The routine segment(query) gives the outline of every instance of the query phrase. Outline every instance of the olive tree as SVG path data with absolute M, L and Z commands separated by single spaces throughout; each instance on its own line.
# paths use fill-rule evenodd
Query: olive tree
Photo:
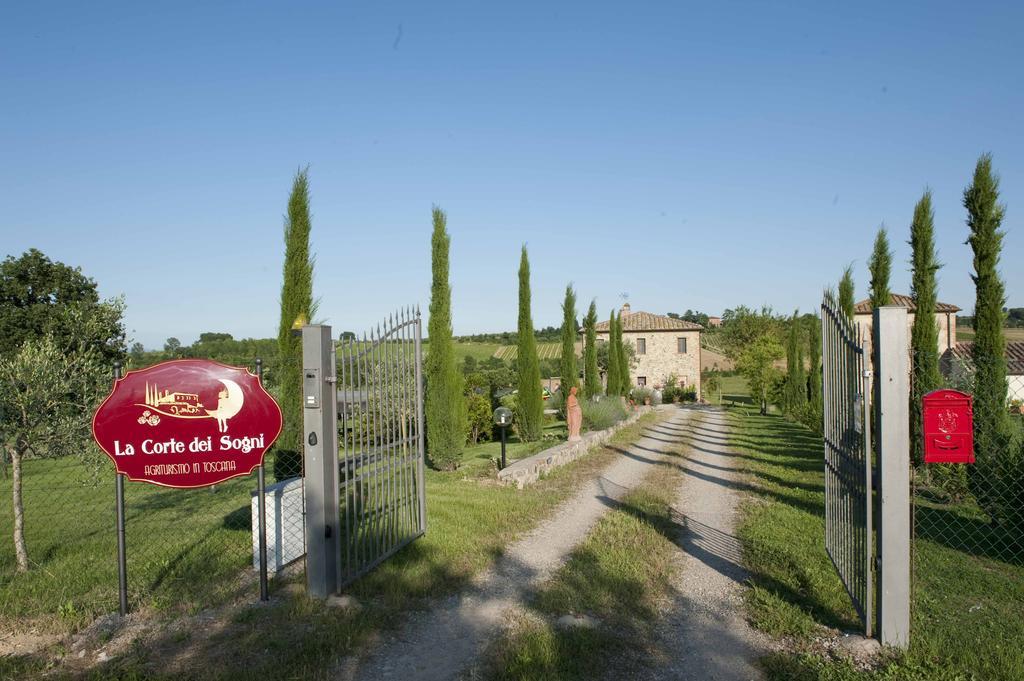
M 29 570 L 29 559 L 25 538 L 25 513 L 23 495 L 23 463 L 26 458 L 52 458 L 73 454 L 101 461 L 90 442 L 92 413 L 109 389 L 109 366 L 98 347 L 83 342 L 77 347 L 69 347 L 51 335 L 26 340 L 15 353 L 0 358 L 0 436 L 5 456 L 11 461 L 15 553 L 18 572 Z M 97 320 L 78 316 L 84 336 L 92 331 Z

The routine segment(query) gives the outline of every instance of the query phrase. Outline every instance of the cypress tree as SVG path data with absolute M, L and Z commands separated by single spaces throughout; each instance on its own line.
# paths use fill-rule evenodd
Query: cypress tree
M 584 357 L 585 384 L 584 389 L 584 397 L 591 398 L 602 393 L 597 361 L 596 334 L 597 315 L 596 301 L 592 301 L 584 321 L 585 338 Z
M 872 308 L 882 307 L 890 303 L 890 292 L 889 285 L 892 261 L 892 255 L 886 230 L 883 225 L 878 231 L 869 263 L 870 281 L 870 297 Z
M 624 396 L 629 396 L 632 387 L 631 383 L 629 358 L 623 335 L 624 327 L 624 321 L 621 311 L 617 318 L 616 324 L 617 334 L 617 346 L 619 354 L 619 360 L 618 365 L 620 382 L 619 393 Z
M 822 376 L 821 353 L 822 346 L 820 320 L 816 316 L 811 318 L 808 326 L 809 346 L 809 361 L 808 398 L 817 415 L 821 414 L 823 394 Z
M 315 311 L 312 291 L 314 260 L 310 254 L 309 243 L 311 224 L 309 205 L 308 167 L 299 170 L 295 175 L 288 203 L 284 232 L 285 250 L 278 339 L 280 370 L 280 402 L 284 420 L 282 431 L 276 443 L 273 473 L 278 480 L 300 475 L 302 467 L 302 351 L 301 338 L 292 333 L 294 327 L 308 324 Z
M 794 312 L 790 325 L 786 346 L 787 370 L 784 392 L 784 407 L 787 412 L 794 412 L 802 407 L 806 401 L 806 381 L 803 366 L 802 340 L 801 325 L 798 312 Z
M 610 314 L 609 323 L 608 362 L 606 377 L 606 391 L 609 396 L 618 395 L 620 386 L 619 369 L 620 354 L 617 345 L 616 318 L 614 309 Z
M 912 460 L 916 466 L 923 462 L 923 438 L 921 418 L 921 398 L 925 394 L 942 386 L 942 380 L 939 369 L 938 338 L 938 329 L 935 318 L 937 302 L 937 290 L 936 275 L 940 267 L 935 252 L 931 192 L 927 189 L 915 207 L 911 226 L 912 270 L 911 292 L 916 310 L 911 332 L 911 353 L 912 369 L 910 419 L 910 426 L 912 449 Z
M 425 360 L 426 390 L 425 407 L 427 450 L 432 465 L 439 470 L 454 470 L 458 467 L 466 438 L 466 412 L 462 384 L 463 378 L 457 367 L 454 353 L 451 311 L 451 293 L 449 281 L 449 259 L 450 237 L 446 229 L 446 214 L 436 206 L 432 209 L 433 230 L 431 240 L 432 262 L 432 277 L 428 327 L 429 351 Z
M 575 350 L 576 340 L 578 336 L 578 329 L 576 315 L 576 295 L 570 283 L 566 288 L 565 296 L 562 307 L 563 313 L 563 322 L 561 332 L 561 359 L 560 363 L 561 383 L 561 394 L 567 398 L 572 387 L 579 387 L 578 372 Z
M 971 467 L 970 483 L 982 507 L 996 520 L 1009 512 L 1007 494 L 1017 495 L 1020 482 L 1008 479 L 1012 474 L 1005 460 L 1009 455 L 1009 417 L 1006 409 L 1007 389 L 1007 368 L 1005 358 L 1004 318 L 1005 288 L 997 270 L 1004 233 L 1000 229 L 1006 208 L 999 204 L 998 178 L 992 174 L 991 155 L 985 154 L 978 159 L 971 186 L 964 190 L 963 205 L 967 210 L 970 235 L 967 241 L 973 252 L 974 281 L 976 289 L 973 354 L 975 369 L 974 402 L 974 439 L 978 464 Z
M 852 324 L 854 322 L 855 306 L 854 296 L 855 294 L 855 288 L 853 278 L 853 267 L 852 264 L 846 267 L 838 286 L 838 304 L 840 309 Z
M 531 312 L 530 271 L 527 250 L 525 244 L 522 248 L 519 276 L 518 359 L 518 385 L 517 416 L 519 437 L 523 441 L 535 441 L 540 439 L 543 426 L 543 400 L 539 364 Z

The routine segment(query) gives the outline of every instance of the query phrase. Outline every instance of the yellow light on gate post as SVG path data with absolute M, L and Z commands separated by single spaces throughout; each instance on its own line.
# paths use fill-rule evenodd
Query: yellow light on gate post
M 493 421 L 496 426 L 500 428 L 501 432 L 501 467 L 503 470 L 506 466 L 506 438 L 507 428 L 512 424 L 513 418 L 513 414 L 510 409 L 503 407 L 499 407 L 494 412 L 493 417 Z

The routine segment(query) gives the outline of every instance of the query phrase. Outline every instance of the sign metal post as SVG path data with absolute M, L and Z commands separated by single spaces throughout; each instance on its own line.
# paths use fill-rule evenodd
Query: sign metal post
M 115 496 L 116 500 L 117 546 L 118 554 L 119 611 L 121 617 L 127 616 L 128 610 L 127 579 L 125 522 L 124 503 L 124 484 L 125 476 L 119 472 L 116 476 Z M 114 365 L 114 386 L 122 376 L 122 365 L 118 360 Z

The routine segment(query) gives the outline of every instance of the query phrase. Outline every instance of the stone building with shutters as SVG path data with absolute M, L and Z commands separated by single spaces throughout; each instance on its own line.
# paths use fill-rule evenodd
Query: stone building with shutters
M 629 369 L 630 381 L 633 385 L 660 389 L 674 373 L 681 386 L 694 386 L 699 400 L 702 395 L 700 370 L 701 362 L 700 334 L 703 329 L 701 325 L 683 320 L 641 311 L 633 312 L 627 302 L 621 309 L 623 340 L 634 347 L 636 354 L 633 365 Z M 609 338 L 609 323 L 606 319 L 596 325 L 598 342 L 607 342 Z

